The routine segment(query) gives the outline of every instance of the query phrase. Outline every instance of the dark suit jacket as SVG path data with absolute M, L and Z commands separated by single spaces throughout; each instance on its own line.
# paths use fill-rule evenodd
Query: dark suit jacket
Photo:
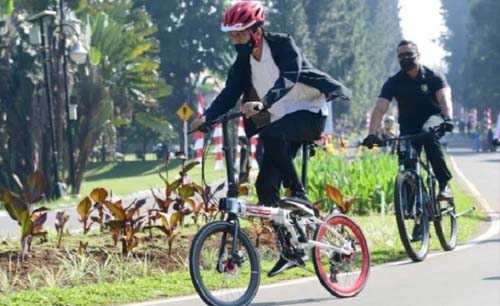
M 265 32 L 264 38 L 269 45 L 273 59 L 278 67 L 280 72 L 279 77 L 273 86 L 265 96 L 260 99 L 266 108 L 267 108 L 282 98 L 299 82 L 317 89 L 324 94 L 329 101 L 338 98 L 349 100 L 350 95 L 350 90 L 345 87 L 338 81 L 334 79 L 327 74 L 314 68 L 302 54 L 301 50 L 296 45 L 292 37 L 288 35 L 276 33 L 269 33 Z M 253 88 L 251 80 L 251 74 L 250 57 L 244 58 L 238 55 L 228 74 L 225 87 L 205 112 L 206 120 L 211 122 L 221 115 L 227 112 L 234 107 L 242 95 L 244 96 L 244 101 L 248 101 Z M 248 137 L 255 135 L 262 126 L 254 121 L 245 119 L 245 131 Z

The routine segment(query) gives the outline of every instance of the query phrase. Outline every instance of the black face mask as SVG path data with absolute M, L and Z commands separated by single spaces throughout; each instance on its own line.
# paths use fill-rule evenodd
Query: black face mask
M 400 61 L 400 66 L 402 70 L 406 72 L 411 70 L 417 67 L 416 58 L 405 58 L 401 60 Z
M 252 39 L 248 39 L 250 40 L 246 43 L 240 44 L 235 44 L 234 47 L 239 55 L 241 56 L 248 57 L 251 55 L 254 47 L 254 44 Z

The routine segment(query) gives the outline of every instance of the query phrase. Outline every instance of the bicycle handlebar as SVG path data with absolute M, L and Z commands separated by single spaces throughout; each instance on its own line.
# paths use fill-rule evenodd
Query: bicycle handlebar
M 244 116 L 244 113 L 240 112 L 236 112 L 234 113 L 224 114 L 218 117 L 217 119 L 210 122 L 206 122 L 204 123 L 197 129 L 192 130 L 188 131 L 188 134 L 191 134 L 197 131 L 207 132 L 211 127 L 217 124 L 225 122 Z
M 434 132 L 430 131 L 426 132 L 423 132 L 415 134 L 407 135 L 399 137 L 391 138 L 382 140 L 386 143 L 386 144 L 391 142 L 404 141 L 420 139 L 422 139 L 430 137 L 434 135 Z
M 232 113 L 227 113 L 220 116 L 216 119 L 210 122 L 206 122 L 201 125 L 198 129 L 188 131 L 188 134 L 191 134 L 197 131 L 207 132 L 213 125 L 220 123 L 226 122 L 237 118 L 242 117 L 245 115 L 243 112 L 236 112 Z M 259 112 L 263 110 L 262 108 L 258 107 L 254 107 L 254 110 Z

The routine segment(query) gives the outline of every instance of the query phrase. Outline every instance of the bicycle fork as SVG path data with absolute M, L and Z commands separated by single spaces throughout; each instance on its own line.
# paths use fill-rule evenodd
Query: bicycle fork
M 238 250 L 238 235 L 240 228 L 239 221 L 237 217 L 233 214 L 229 213 L 227 221 L 233 224 L 232 232 L 233 238 L 231 242 L 231 254 L 229 254 L 229 258 L 226 259 L 227 262 L 224 261 L 224 257 L 226 246 L 228 232 L 224 232 L 222 237 L 217 259 L 217 271 L 221 273 L 225 272 L 228 267 L 232 267 L 235 264 L 239 266 L 244 261 Z

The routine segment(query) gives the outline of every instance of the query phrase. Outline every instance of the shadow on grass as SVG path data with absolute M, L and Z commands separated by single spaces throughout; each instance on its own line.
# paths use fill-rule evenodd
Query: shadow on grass
M 89 182 L 110 179 L 114 179 L 144 175 L 151 172 L 164 171 L 165 169 L 164 161 L 126 161 L 124 162 L 102 163 L 96 163 L 90 164 L 87 168 L 87 172 L 98 172 L 98 173 L 85 176 L 85 181 Z M 172 160 L 169 165 L 170 170 L 181 165 L 181 160 Z M 103 170 L 111 165 L 112 165 L 109 170 Z

